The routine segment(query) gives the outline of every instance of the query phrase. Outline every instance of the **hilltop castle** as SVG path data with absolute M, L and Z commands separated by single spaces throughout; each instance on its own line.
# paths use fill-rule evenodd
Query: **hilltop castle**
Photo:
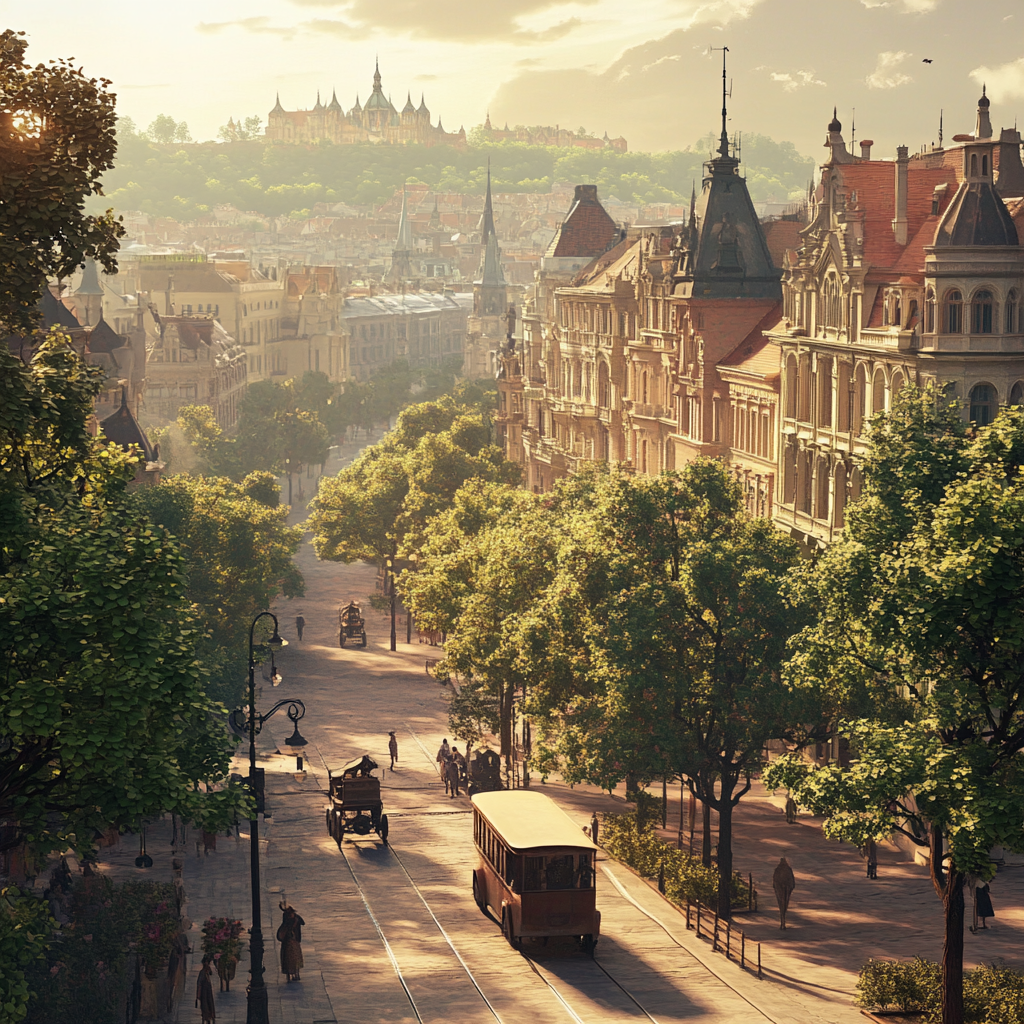
M 420 144 L 427 146 L 449 145 L 465 149 L 467 136 L 463 128 L 453 134 L 445 131 L 439 119 L 435 127 L 431 122 L 431 115 L 422 97 L 418 108 L 413 104 L 410 93 L 404 107 L 400 113 L 382 90 L 379 66 L 375 67 L 372 91 L 365 104 L 361 105 L 357 94 L 355 105 L 346 113 L 333 93 L 330 104 L 323 105 L 318 92 L 316 105 L 310 110 L 285 111 L 278 98 L 274 108 L 269 113 L 265 135 L 266 141 L 299 144 L 308 144 L 323 140 L 338 144 L 377 143 L 393 145 Z

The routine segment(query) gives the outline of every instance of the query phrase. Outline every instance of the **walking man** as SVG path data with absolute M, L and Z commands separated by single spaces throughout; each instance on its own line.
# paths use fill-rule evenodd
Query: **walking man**
M 787 795 L 785 806 L 785 815 L 787 823 L 792 824 L 797 823 L 798 808 L 791 795 Z
M 599 830 L 599 823 L 596 811 L 592 813 L 590 825 L 590 833 L 592 840 L 596 845 L 598 844 Z
M 301 613 L 296 618 L 295 622 L 298 640 L 302 642 L 303 636 L 303 632 L 305 625 L 305 620 Z
M 395 731 L 389 731 L 389 738 L 388 747 L 391 761 L 390 768 L 393 774 L 395 765 L 398 759 L 398 745 Z
M 866 872 L 867 878 L 872 880 L 877 878 L 877 846 L 874 839 L 869 838 L 866 843 L 864 849 L 864 853 L 866 861 Z
M 446 790 L 449 792 L 449 796 L 453 799 L 459 795 L 459 767 L 454 758 L 449 758 L 444 764 L 443 771 L 445 779 Z
M 786 917 L 791 896 L 795 888 L 795 876 L 785 857 L 782 857 L 773 874 L 773 886 L 780 912 L 780 930 L 787 929 Z

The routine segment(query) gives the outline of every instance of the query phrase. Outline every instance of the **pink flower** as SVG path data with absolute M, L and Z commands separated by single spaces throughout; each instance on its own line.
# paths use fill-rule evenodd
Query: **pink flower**
M 219 960 L 222 954 L 218 952 L 214 954 L 214 960 Z
M 50 975 L 56 975 L 60 969 L 59 965 L 55 965 L 50 968 Z

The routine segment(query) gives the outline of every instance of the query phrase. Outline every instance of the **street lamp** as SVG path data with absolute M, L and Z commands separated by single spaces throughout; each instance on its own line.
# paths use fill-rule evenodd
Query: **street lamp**
M 257 714 L 256 707 L 254 647 L 254 634 L 257 623 L 266 616 L 273 621 L 273 634 L 266 642 L 272 653 L 288 644 L 279 634 L 277 617 L 266 610 L 253 619 L 249 632 L 248 668 L 249 672 L 248 707 L 233 710 L 231 717 L 233 726 L 238 730 L 247 729 L 249 736 L 249 782 L 253 805 L 253 815 L 250 821 L 250 851 L 252 918 L 250 933 L 250 982 L 248 990 L 246 1024 L 269 1024 L 268 1011 L 268 996 L 264 980 L 264 946 L 261 922 L 257 788 L 256 751 L 255 740 L 266 722 L 281 708 L 288 707 L 287 715 L 295 722 L 295 736 L 302 739 L 298 733 L 297 722 L 305 713 L 304 703 L 298 699 L 279 701 L 265 714 Z
M 393 559 L 389 556 L 386 561 L 387 572 L 390 583 L 390 605 L 391 623 L 390 650 L 394 653 L 397 649 L 396 622 L 396 597 Z
M 304 706 L 300 709 L 296 704 L 292 704 L 285 713 L 293 722 L 294 729 L 292 735 L 285 740 L 285 745 L 296 758 L 296 772 L 303 772 L 303 755 L 302 748 L 307 745 L 307 741 L 300 733 L 298 727 L 298 720 L 304 716 Z

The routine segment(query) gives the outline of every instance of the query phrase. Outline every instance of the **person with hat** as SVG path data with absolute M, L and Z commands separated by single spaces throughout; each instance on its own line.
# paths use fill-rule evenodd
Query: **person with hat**
M 281 972 L 285 975 L 288 982 L 301 980 L 300 971 L 303 966 L 303 959 L 301 947 L 301 928 L 305 923 L 294 908 L 283 902 L 278 905 L 283 912 L 283 919 L 276 936 L 280 944 Z

